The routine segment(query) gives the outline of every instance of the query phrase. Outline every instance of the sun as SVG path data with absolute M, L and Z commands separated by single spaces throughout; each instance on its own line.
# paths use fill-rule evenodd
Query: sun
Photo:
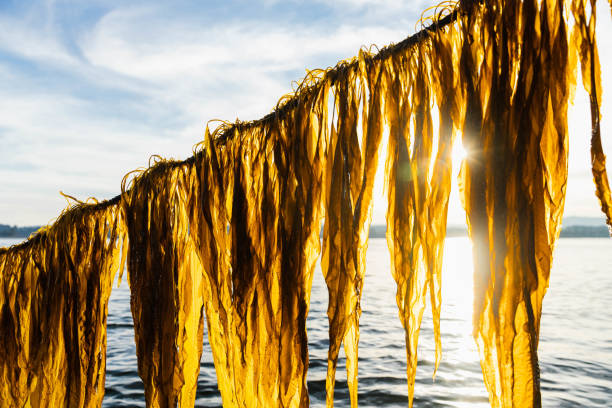
M 452 149 L 452 157 L 454 162 L 459 163 L 464 159 L 466 158 L 467 154 L 467 152 L 463 146 L 462 142 L 461 142 L 460 138 L 456 138 L 455 142 Z

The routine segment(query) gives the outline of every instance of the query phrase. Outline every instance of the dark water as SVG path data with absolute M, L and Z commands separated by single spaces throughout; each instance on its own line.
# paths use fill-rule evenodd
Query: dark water
M 542 382 L 543 406 L 548 407 L 612 407 L 612 239 L 559 239 L 549 289 L 544 301 L 539 352 Z M 415 407 L 489 407 L 476 349 L 471 336 L 472 282 L 470 242 L 465 238 L 451 238 L 446 240 L 442 319 L 443 360 L 433 381 L 433 338 L 431 318 L 426 311 L 420 336 L 418 369 L 415 388 Z M 361 335 L 359 351 L 359 403 L 361 407 L 407 407 L 406 367 L 403 330 L 399 322 L 395 300 L 395 284 L 389 273 L 389 258 L 385 239 L 372 239 L 368 248 L 367 271 L 362 302 Z M 109 306 L 108 327 L 108 347 L 105 407 L 144 406 L 143 387 L 138 376 L 127 283 L 123 282 L 120 288 L 114 290 Z M 324 406 L 327 346 L 327 292 L 320 271 L 316 271 L 313 284 L 311 309 L 307 323 L 310 353 L 308 384 L 312 407 Z M 196 404 L 200 407 L 221 407 L 210 348 L 205 337 Z M 349 406 L 343 355 L 338 368 L 335 400 L 338 407 Z M 2 240 L 0 245 L 7 245 L 10 241 Z

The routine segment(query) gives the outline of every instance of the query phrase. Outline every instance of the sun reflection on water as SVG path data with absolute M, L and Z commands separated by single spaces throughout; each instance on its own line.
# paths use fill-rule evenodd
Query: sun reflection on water
M 446 339 L 447 344 L 445 358 L 461 362 L 467 362 L 471 363 L 480 361 L 472 334 L 473 299 L 474 295 L 472 245 L 468 238 L 464 237 L 446 239 L 442 276 L 442 325 L 443 347 Z
M 470 323 L 470 327 L 465 328 L 467 333 L 471 333 L 471 320 L 473 304 L 473 271 L 472 248 L 470 241 L 466 238 L 462 237 L 446 239 L 445 252 L 443 260 L 442 281 L 442 290 L 443 302 L 450 307 L 450 312 L 455 316 Z
M 416 376 L 415 393 L 415 406 L 466 407 L 488 407 L 488 400 L 482 377 L 477 349 L 472 334 L 473 282 L 472 255 L 471 243 L 467 237 L 455 237 L 446 239 L 442 275 L 442 308 L 441 313 L 442 361 L 433 380 L 435 356 L 432 317 L 429 302 L 424 315 L 419 336 L 418 355 L 419 359 Z M 396 285 L 390 274 L 389 256 L 385 239 L 371 239 L 369 245 L 362 303 L 363 313 L 360 321 L 361 337 L 359 352 L 360 402 L 372 401 L 374 394 L 384 393 L 384 406 L 406 406 L 407 393 L 406 376 L 406 357 L 404 331 L 400 323 L 395 297 Z M 344 395 L 342 385 L 346 378 L 343 366 L 338 368 L 337 379 L 340 386 L 340 395 Z M 309 337 L 314 333 L 309 330 Z

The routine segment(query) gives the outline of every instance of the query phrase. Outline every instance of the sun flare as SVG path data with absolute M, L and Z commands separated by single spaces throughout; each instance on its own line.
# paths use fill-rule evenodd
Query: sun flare
M 462 142 L 461 142 L 460 138 L 457 138 L 453 146 L 452 153 L 452 157 L 454 162 L 460 163 L 467 156 L 467 152 L 463 146 Z

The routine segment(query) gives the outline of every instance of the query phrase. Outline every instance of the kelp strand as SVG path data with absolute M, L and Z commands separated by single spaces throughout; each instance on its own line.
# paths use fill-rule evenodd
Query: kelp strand
M 147 407 L 193 406 L 195 400 L 195 394 L 202 350 L 203 322 L 203 306 L 202 267 L 189 234 L 189 210 L 193 179 L 188 166 L 162 161 L 137 177 L 133 182 L 132 188 L 123 196 L 122 207 L 129 240 L 128 265 L 128 276 L 131 293 L 131 307 L 134 324 L 136 348 L 138 359 L 138 372 L 144 384 Z
M 572 0 L 571 9 L 576 22 L 572 34 L 573 50 L 579 55 L 582 75 L 582 83 L 589 96 L 592 132 L 591 133 L 591 158 L 593 179 L 596 187 L 596 195 L 600 203 L 602 211 L 605 215 L 608 226 L 612 234 L 612 200 L 606 167 L 606 158 L 602 149 L 600 122 L 601 117 L 600 108 L 602 92 L 599 57 L 595 34 L 596 16 L 596 0 L 590 0 L 589 4 L 591 12 L 587 22 L 586 7 L 586 0 Z
M 466 0 L 457 5 L 443 5 L 447 16 L 433 15 L 430 27 L 374 55 L 365 51 L 331 69 L 311 71 L 293 95 L 281 99 L 273 113 L 253 122 L 225 123 L 210 133 L 187 161 L 159 161 L 136 176 L 120 196 L 103 203 L 76 205 L 26 243 L 0 250 L 0 406 L 101 406 L 104 389 L 106 314 L 113 276 L 127 258 L 139 373 L 144 382 L 147 407 L 194 406 L 205 312 L 222 402 L 227 407 L 308 407 L 306 379 L 308 364 L 306 324 L 315 263 L 321 249 L 318 230 L 324 217 L 321 266 L 328 289 L 329 347 L 326 386 L 328 407 L 332 405 L 339 348 L 344 345 L 351 407 L 357 406 L 359 320 L 374 181 L 381 138 L 389 133 L 386 170 L 389 203 L 387 235 L 400 318 L 406 334 L 409 405 L 413 400 L 419 332 L 427 294 L 431 301 L 436 349 L 434 374 L 440 362 L 441 265 L 452 170 L 451 153 L 456 129 L 469 155 L 461 167 L 460 188 L 474 250 L 474 336 L 479 348 L 485 384 L 493 407 L 541 407 L 537 353 L 542 300 L 548 284 L 554 243 L 559 233 L 567 179 L 567 105 L 573 86 L 574 51 L 580 55 L 584 85 L 591 99 L 593 172 L 599 200 L 610 225 L 612 208 L 599 129 L 601 90 L 595 34 L 595 2 L 587 23 L 586 0 L 571 1 L 576 25 L 569 43 L 563 0 L 498 0 L 483 3 Z M 433 122 L 436 108 L 439 118 L 437 134 Z
M 309 405 L 306 378 L 308 363 L 306 324 L 313 272 L 320 245 L 318 235 L 321 218 L 320 196 L 322 185 L 322 161 L 325 136 L 319 124 L 324 122 L 325 111 L 313 111 L 326 96 L 322 93 L 312 95 L 267 128 L 235 128 L 237 134 L 221 145 L 215 145 L 208 131 L 206 147 L 201 160 L 196 161 L 199 198 L 192 217 L 193 230 L 204 264 L 207 285 L 206 306 L 209 329 L 209 337 L 224 405 L 234 407 L 268 407 L 272 406 L 305 407 Z
M 436 370 L 441 359 L 440 318 L 441 294 L 441 272 L 443 245 L 446 233 L 446 219 L 452 172 L 453 121 L 459 122 L 461 94 L 458 88 L 453 62 L 456 58 L 457 32 L 452 28 L 447 32 L 439 32 L 432 34 L 430 39 L 419 44 L 408 55 L 398 56 L 387 65 L 387 80 L 389 88 L 385 107 L 390 129 L 386 168 L 387 172 L 388 208 L 387 217 L 387 240 L 391 255 L 391 271 L 398 286 L 397 301 L 401 321 L 406 333 L 407 369 L 409 403 L 412 404 L 417 361 L 418 337 L 427 294 L 431 300 L 436 347 L 435 364 Z M 439 110 L 439 132 L 437 142 L 437 153 L 433 148 L 433 127 L 431 107 L 435 95 Z M 433 174 L 429 174 L 432 163 Z
M 365 254 L 371 215 L 372 191 L 377 164 L 379 146 L 382 135 L 381 102 L 381 63 L 362 51 L 359 55 L 358 65 L 347 66 L 344 77 L 334 80 L 334 112 L 327 153 L 327 171 L 325 177 L 325 222 L 323 236 L 322 268 L 329 294 L 328 312 L 330 341 L 326 382 L 327 407 L 333 406 L 335 374 L 340 346 L 344 344 L 347 372 L 347 379 L 352 407 L 357 407 L 357 378 L 360 302 L 365 272 Z M 363 136 L 360 144 L 359 132 Z M 358 129 L 359 122 L 363 128 Z
M 121 246 L 123 233 L 121 217 L 115 206 L 78 204 L 63 213 L 53 225 L 40 232 L 26 244 L 0 250 L 0 407 L 100 407 L 103 397 L 106 356 L 106 321 L 108 301 L 115 272 L 122 268 Z
M 554 243 L 559 234 L 567 177 L 567 116 L 568 96 L 571 89 L 566 30 L 562 2 L 534 1 L 498 1 L 468 10 L 462 19 L 463 36 L 474 40 L 463 44 L 461 63 L 467 103 L 463 139 L 468 155 L 463 167 L 461 183 L 470 234 L 474 247 L 475 280 L 474 289 L 474 334 L 480 353 L 485 383 L 492 407 L 540 407 L 541 403 L 537 351 L 542 300 L 548 285 Z

